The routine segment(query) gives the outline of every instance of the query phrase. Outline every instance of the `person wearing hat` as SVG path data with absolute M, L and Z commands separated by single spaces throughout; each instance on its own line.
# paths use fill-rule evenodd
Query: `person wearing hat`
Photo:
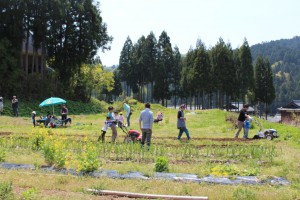
M 118 120 L 123 124 L 124 124 L 124 119 L 122 111 L 121 113 L 120 111 Z
M 112 142 L 115 142 L 117 135 L 117 131 L 116 124 L 117 126 L 115 119 L 116 121 L 114 114 L 114 108 L 111 106 L 109 106 L 108 109 L 109 113 L 108 111 L 107 117 L 109 117 L 112 122 L 110 126 L 112 131 Z
M 18 98 L 17 100 L 16 96 L 13 96 L 12 102 L 13 116 L 18 117 Z
M 179 129 L 179 133 L 177 138 L 179 141 L 181 137 L 183 133 L 184 131 L 189 141 L 191 139 L 189 133 L 188 129 L 186 127 L 186 119 L 184 115 L 184 111 L 186 107 L 185 103 L 180 106 L 180 110 L 178 112 L 177 119 L 178 117 L 177 122 L 177 128 Z
M 36 115 L 36 111 L 32 111 L 32 116 L 31 114 L 32 121 L 34 128 L 36 125 L 36 119 L 35 121 Z
M 2 114 L 4 105 L 3 104 L 3 97 L 0 96 L 0 116 Z

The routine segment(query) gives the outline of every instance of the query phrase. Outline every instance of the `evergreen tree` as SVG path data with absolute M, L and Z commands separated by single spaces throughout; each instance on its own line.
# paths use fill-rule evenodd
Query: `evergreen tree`
M 255 68 L 255 97 L 258 102 L 262 102 L 265 103 L 265 107 L 266 119 L 267 117 L 267 106 L 274 100 L 275 96 L 275 90 L 273 80 L 273 76 L 270 64 L 268 58 L 263 59 L 261 55 L 262 54 L 259 54 L 256 61 Z
M 158 72 L 157 63 L 157 41 L 153 32 L 149 32 L 151 33 L 147 36 L 145 46 L 145 62 L 147 70 L 147 72 L 149 72 L 146 77 L 146 83 L 150 83 L 151 86 L 150 89 L 147 87 L 147 101 L 148 101 L 152 102 L 153 94 L 153 89 L 154 85 L 155 77 L 159 71 Z
M 176 109 L 177 102 L 177 98 L 180 94 L 180 83 L 182 67 L 182 60 L 180 52 L 178 47 L 176 46 L 175 46 L 173 51 L 173 55 L 174 63 L 172 73 L 172 85 L 173 91 L 172 89 L 172 94 L 174 98 L 174 106 Z
M 217 104 L 219 108 L 223 107 L 224 103 L 223 94 L 225 94 L 226 98 L 226 104 L 228 108 L 230 97 L 234 95 L 234 82 L 232 81 L 235 76 L 236 73 L 233 62 L 233 52 L 231 47 L 229 43 L 226 45 L 222 38 L 220 38 L 217 44 L 212 48 L 211 53 L 211 59 L 213 72 L 214 76 L 213 77 L 213 81 L 216 85 L 216 90 L 218 94 Z
M 158 45 L 158 68 L 159 72 L 156 76 L 155 79 L 154 94 L 154 98 L 162 101 L 162 105 L 168 105 L 165 103 L 171 96 L 170 87 L 172 76 L 172 70 L 174 62 L 173 59 L 173 52 L 169 37 L 165 31 L 163 31 L 160 36 L 159 38 Z
M 240 47 L 239 52 L 239 57 L 240 67 L 239 72 L 241 73 L 237 76 L 239 77 L 238 81 L 240 88 L 240 98 L 241 96 L 244 103 L 245 96 L 248 90 L 252 91 L 254 87 L 254 72 L 252 63 L 252 59 L 251 52 L 250 48 L 246 39 L 245 38 L 243 45 Z
M 122 50 L 121 53 L 119 61 L 119 74 L 121 81 L 125 82 L 126 84 L 126 89 L 125 96 L 129 96 L 130 92 L 130 87 L 127 86 L 132 86 L 133 84 L 130 78 L 131 78 L 131 73 L 133 73 L 135 71 L 131 68 L 133 68 L 132 53 L 133 49 L 133 45 L 131 40 L 129 36 L 128 36 L 125 42 Z
M 196 91 L 197 98 L 197 100 L 200 94 L 202 98 L 201 103 L 203 109 L 204 103 L 204 93 L 209 91 L 209 87 L 212 83 L 210 82 L 211 78 L 211 67 L 210 63 L 209 56 L 204 43 L 200 40 L 197 41 L 197 46 L 195 52 L 195 59 L 193 67 L 192 65 L 193 71 L 192 69 L 193 75 L 192 81 L 196 84 L 195 88 L 197 92 Z
M 186 104 L 188 104 L 187 102 L 187 98 L 192 96 L 193 93 L 194 95 L 195 89 L 195 84 L 192 83 L 191 80 L 194 72 L 191 70 L 193 70 L 192 66 L 193 68 L 194 61 L 196 57 L 196 51 L 191 48 L 190 48 L 184 59 L 183 64 L 182 70 L 182 74 L 180 82 L 182 90 L 181 98 L 185 97 L 186 99 Z M 190 106 L 192 106 L 191 104 L 190 102 Z

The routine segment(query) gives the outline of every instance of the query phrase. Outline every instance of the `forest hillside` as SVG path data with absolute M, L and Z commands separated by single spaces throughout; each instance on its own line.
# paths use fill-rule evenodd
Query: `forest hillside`
M 262 54 L 263 57 L 268 56 L 270 63 L 271 63 L 274 76 L 274 84 L 276 93 L 276 97 L 272 105 L 272 110 L 282 106 L 294 99 L 300 99 L 300 37 L 297 36 L 291 39 L 283 39 L 269 42 L 265 42 L 251 46 L 251 52 L 254 62 L 259 54 Z

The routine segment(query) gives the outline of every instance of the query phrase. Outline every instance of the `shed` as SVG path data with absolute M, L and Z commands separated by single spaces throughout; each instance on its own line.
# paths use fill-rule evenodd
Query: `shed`
M 293 100 L 286 105 L 277 109 L 281 112 L 281 120 L 283 123 L 287 123 L 295 120 L 295 118 L 300 117 L 300 100 Z

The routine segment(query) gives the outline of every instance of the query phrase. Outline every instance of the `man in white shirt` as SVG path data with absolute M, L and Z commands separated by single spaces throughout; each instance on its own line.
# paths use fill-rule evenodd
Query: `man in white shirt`
M 150 104 L 148 103 L 145 104 L 145 109 L 140 113 L 139 124 L 140 128 L 142 132 L 142 140 L 141 144 L 143 149 L 146 139 L 147 141 L 147 145 L 149 150 L 150 148 L 152 133 L 153 117 L 153 113 L 150 109 Z

